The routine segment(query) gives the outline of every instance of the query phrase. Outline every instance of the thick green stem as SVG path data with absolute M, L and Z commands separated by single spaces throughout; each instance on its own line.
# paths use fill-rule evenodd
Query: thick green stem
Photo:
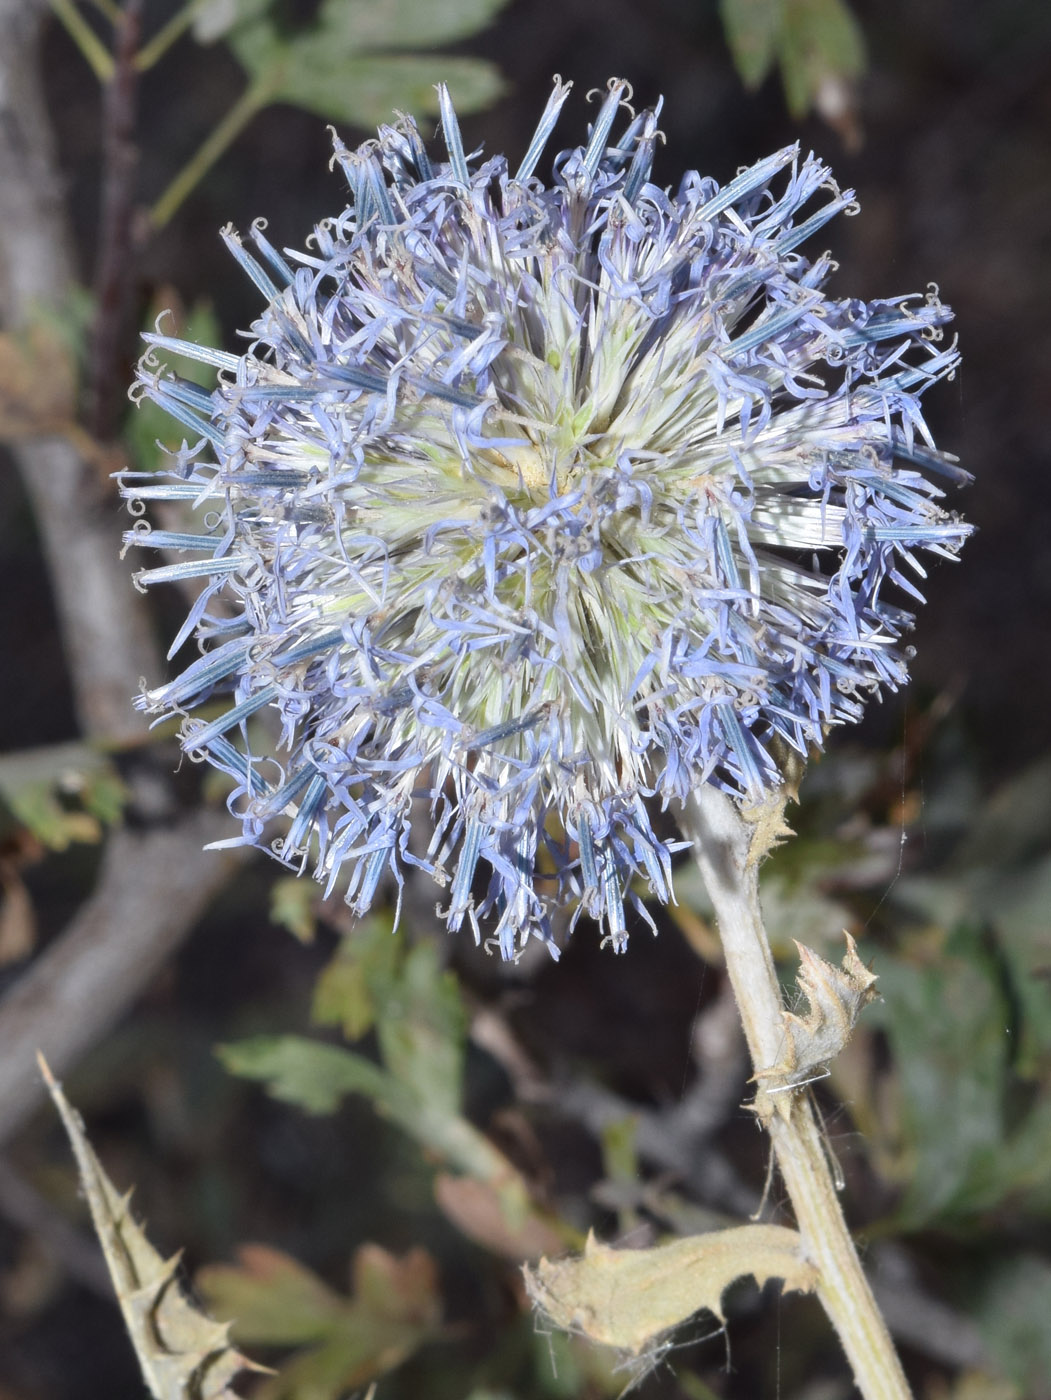
M 154 228 L 161 228 L 167 223 L 188 195 L 210 168 L 224 153 L 259 110 L 266 106 L 271 97 L 271 85 L 263 81 L 256 81 L 249 86 L 222 120 L 172 181 L 150 211 L 150 218 Z
M 770 1133 L 778 1165 L 794 1211 L 805 1255 L 819 1272 L 817 1292 L 839 1336 L 865 1400 L 910 1400 L 910 1391 L 888 1331 L 864 1275 L 836 1193 L 809 1096 L 803 1089 L 789 1087 L 775 1095 L 768 1092 L 761 1116 Z M 686 805 L 682 821 L 715 908 L 729 978 L 735 994 L 755 1071 L 774 1068 L 784 1055 L 785 1035 L 782 998 L 759 906 L 757 862 L 751 849 L 755 830 L 727 796 L 706 785 Z

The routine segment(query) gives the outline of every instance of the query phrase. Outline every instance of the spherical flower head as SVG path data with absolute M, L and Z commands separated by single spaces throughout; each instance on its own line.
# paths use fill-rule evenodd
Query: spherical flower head
M 674 193 L 650 183 L 659 109 L 632 114 L 624 82 L 611 82 L 584 145 L 558 155 L 549 186 L 534 175 L 570 86 L 558 81 L 517 173 L 500 157 L 466 157 L 449 94 L 440 93 L 447 160 L 434 164 L 407 117 L 355 151 L 335 146 L 353 195 L 348 209 L 316 227 L 307 251 L 279 253 L 256 225 L 250 252 L 231 230 L 223 236 L 266 302 L 241 356 L 155 334 L 138 384 L 193 434 L 167 474 L 126 475 L 122 491 L 140 515 L 152 499 L 192 503 L 204 517 L 199 535 L 135 527 L 127 541 L 197 556 L 140 573 L 141 583 L 189 580 L 201 589 L 173 651 L 195 631 L 202 654 L 173 681 L 139 698 L 148 712 L 184 714 L 182 745 L 233 776 L 243 842 L 270 842 L 275 818 L 287 827 L 272 849 L 366 910 L 385 874 L 420 865 L 448 889 L 441 913 L 452 930 L 468 922 L 513 957 L 531 935 L 552 941 L 551 913 L 561 905 L 595 916 L 616 949 L 626 944 L 625 905 L 645 890 L 668 899 L 672 849 L 658 813 L 708 782 L 755 803 L 782 785 L 785 758 L 820 746 L 830 725 L 858 718 L 867 695 L 906 681 L 907 595 L 919 599 L 920 551 L 953 557 L 968 528 L 942 509 L 933 477 L 958 483 L 965 475 L 933 446 L 919 407 L 922 390 L 955 370 L 956 349 L 938 344 L 949 313 L 934 294 L 867 302 L 829 297 L 830 256 L 802 254 L 828 220 L 854 206 L 821 162 L 790 147 L 718 184 L 689 171 Z M 159 369 L 155 350 L 189 355 L 219 371 L 212 394 Z M 410 841 L 413 819 L 430 807 L 429 836 Z

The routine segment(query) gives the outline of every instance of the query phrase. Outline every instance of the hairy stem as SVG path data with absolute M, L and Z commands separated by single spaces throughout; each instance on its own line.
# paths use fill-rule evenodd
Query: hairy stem
M 818 1295 L 839 1336 L 865 1400 L 909 1400 L 910 1392 L 889 1334 L 863 1272 L 837 1197 L 810 1100 L 804 1089 L 788 1089 L 776 1096 L 760 1090 L 759 1115 L 770 1133 L 778 1165 L 794 1210 L 805 1254 L 819 1272 Z M 729 978 L 735 994 L 754 1068 L 758 1072 L 775 1066 L 784 1052 L 783 1002 L 759 906 L 757 862 L 751 849 L 755 830 L 729 798 L 707 784 L 694 794 L 681 817 L 716 912 Z

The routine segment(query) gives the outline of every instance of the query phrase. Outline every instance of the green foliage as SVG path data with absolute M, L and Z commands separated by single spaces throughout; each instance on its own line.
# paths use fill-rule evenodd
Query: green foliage
M 61 852 L 74 842 L 99 842 L 105 827 L 118 821 L 126 796 L 124 785 L 105 754 L 85 743 L 74 742 L 0 756 L 0 795 L 15 818 L 47 849 Z
M 270 888 L 270 918 L 276 924 L 285 928 L 302 943 L 308 943 L 312 941 L 316 931 L 316 908 L 318 893 L 316 886 L 311 882 L 295 876 L 277 878 Z
M 894 891 L 894 902 L 918 923 L 893 960 L 879 959 L 882 1018 L 896 1056 L 904 1124 L 910 1145 L 909 1183 L 902 1206 L 902 1222 L 910 1227 L 936 1220 L 958 1222 L 1013 1201 L 1046 1218 L 1051 1215 L 1051 1074 L 1051 911 L 1051 763 L 1045 760 L 1004 786 L 975 816 L 950 856 L 935 873 L 903 877 Z
M 316 1023 L 339 1026 L 354 1040 L 373 1030 L 381 1063 L 340 1046 L 296 1036 L 260 1037 L 222 1048 L 220 1057 L 231 1072 L 265 1083 L 271 1094 L 313 1113 L 331 1113 L 347 1093 L 365 1094 L 379 1113 L 416 1141 L 433 1161 L 460 1174 L 437 1176 L 435 1186 L 442 1209 L 463 1231 L 496 1252 L 517 1259 L 560 1247 L 562 1239 L 536 1212 L 524 1179 L 502 1153 L 461 1114 L 467 1020 L 456 978 L 440 966 L 436 947 L 428 942 L 407 951 L 386 920 L 371 917 L 347 938 L 318 981 L 312 1015 Z M 243 1251 L 239 1268 L 207 1269 L 198 1282 L 214 1307 L 238 1317 L 238 1337 L 245 1342 L 311 1346 L 282 1366 L 277 1379 L 263 1388 L 263 1400 L 328 1400 L 396 1365 L 435 1333 L 440 1312 L 430 1259 L 418 1249 L 399 1262 L 370 1245 L 356 1255 L 351 1299 L 341 1297 L 292 1260 L 254 1246 Z
M 448 82 L 460 111 L 472 111 L 492 103 L 503 89 L 497 69 L 483 60 L 466 57 L 437 57 L 391 52 L 408 48 L 426 48 L 462 39 L 486 25 L 506 0 L 434 0 L 422 5 L 412 0 L 324 0 L 312 26 L 283 34 L 267 0 L 238 4 L 235 17 L 222 34 L 254 85 L 270 101 L 284 101 L 331 119 L 369 129 L 388 120 L 396 109 L 433 113 L 437 111 L 436 82 Z
M 925 960 L 879 959 L 880 987 L 884 1000 L 872 1013 L 881 1016 L 895 1053 L 908 1149 L 907 1188 L 900 1210 L 901 1225 L 911 1229 L 936 1219 L 955 1222 L 993 1207 L 1009 1195 L 1043 1187 L 1051 1202 L 1043 1176 L 1051 1153 L 1051 1101 L 1036 1100 L 1016 1125 L 1009 1122 L 1012 1088 L 1011 1008 L 1001 971 L 979 925 L 960 925 L 946 944 L 934 943 Z
M 390 920 L 372 916 L 362 921 L 352 935 L 344 938 L 336 955 L 322 972 L 316 985 L 312 1013 L 312 1021 L 318 1026 L 340 1026 L 347 1040 L 356 1041 L 366 1034 L 375 1024 L 378 997 L 382 1002 L 384 989 L 395 984 L 398 966 L 403 955 L 400 941 L 393 935 Z
M 421 1109 L 436 1120 L 456 1118 L 461 1106 L 467 1021 L 455 975 L 440 969 L 435 943 L 421 943 L 408 954 L 398 974 L 385 985 L 377 1017 L 377 1032 L 382 1059 L 395 1079 L 410 1088 Z
M 783 0 L 720 0 L 720 10 L 726 39 L 739 75 L 748 89 L 758 88 L 772 68 L 776 60 L 783 22 Z
M 294 1104 L 311 1114 L 327 1114 L 335 1111 L 343 1097 L 351 1093 L 365 1093 L 378 1104 L 390 1110 L 392 1100 L 399 1102 L 396 1085 L 371 1061 L 335 1046 L 291 1035 L 270 1037 L 259 1036 L 219 1048 L 218 1054 L 227 1070 L 241 1077 L 264 1082 L 270 1094 L 277 1099 Z
M 905 907 L 946 928 L 964 918 L 980 918 L 995 932 L 998 949 L 1020 1014 L 1012 1053 L 1015 1071 L 1028 1079 L 1046 1076 L 1051 1067 L 1051 985 L 1047 976 L 1051 958 L 1051 759 L 1043 759 L 1001 787 L 974 815 L 950 859 L 936 873 L 903 881 L 897 898 Z
M 237 1266 L 210 1266 L 199 1271 L 194 1282 L 214 1310 L 236 1317 L 235 1334 L 242 1344 L 303 1347 L 254 1393 L 261 1400 L 333 1400 L 397 1367 L 420 1346 L 440 1335 L 441 1303 L 435 1264 L 425 1250 L 416 1248 L 400 1259 L 373 1244 L 357 1249 L 352 1264 L 352 1288 L 349 1296 L 336 1292 L 305 1267 L 281 1252 L 258 1244 L 241 1247 Z
M 296 1036 L 260 1037 L 223 1047 L 219 1053 L 230 1072 L 265 1083 L 272 1096 L 297 1104 L 310 1113 L 332 1113 L 346 1093 L 362 1093 L 370 1099 L 377 1111 L 421 1144 L 434 1158 L 484 1186 L 487 1200 L 493 1199 L 505 1227 L 514 1235 L 539 1228 L 524 1180 L 498 1149 L 461 1114 L 467 1021 L 455 976 L 440 969 L 436 946 L 422 943 L 406 953 L 383 920 L 373 918 L 349 938 L 320 981 L 314 1011 L 316 1021 L 347 1026 L 359 1033 L 373 1026 L 382 1064 L 341 1047 Z M 476 1214 L 482 1205 L 476 1198 L 471 1204 Z
M 1027 1396 L 1044 1397 L 1051 1371 L 1051 1267 L 1044 1258 L 1034 1254 L 1021 1253 L 984 1271 L 980 1284 L 976 1318 L 989 1352 L 999 1369 L 1021 1387 Z
M 727 42 L 739 75 L 747 88 L 756 89 L 778 63 L 790 114 L 798 120 L 806 115 L 829 81 L 850 81 L 858 78 L 865 68 L 865 48 L 863 34 L 844 0 L 721 0 L 720 6 Z

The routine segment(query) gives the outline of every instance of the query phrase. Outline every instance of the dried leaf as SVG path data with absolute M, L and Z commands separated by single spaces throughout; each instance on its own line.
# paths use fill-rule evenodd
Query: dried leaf
M 537 1212 L 531 1210 L 523 1217 L 508 1210 L 505 1200 L 492 1182 L 470 1177 L 441 1173 L 435 1179 L 434 1190 L 438 1205 L 449 1220 L 467 1237 L 491 1253 L 517 1261 L 535 1259 L 547 1252 L 564 1248 L 566 1243 L 555 1228 Z
M 788 1088 L 800 1087 L 838 1055 L 850 1038 L 862 1009 L 879 995 L 875 989 L 877 978 L 859 958 L 853 937 L 845 933 L 847 952 L 839 968 L 825 961 L 803 944 L 795 943 L 802 963 L 796 984 L 810 1006 L 807 1014 L 802 1017 L 790 1012 L 783 1013 L 785 1044 L 783 1056 L 777 1064 L 760 1070 L 755 1076 L 768 1095 Z
M 41 1071 L 71 1142 L 83 1188 L 123 1315 L 146 1383 L 155 1400 L 239 1400 L 229 1383 L 244 1369 L 265 1370 L 238 1353 L 229 1343 L 229 1323 L 216 1323 L 192 1305 L 175 1279 L 179 1256 L 164 1260 L 152 1247 L 129 1211 L 130 1193 L 121 1196 L 105 1174 L 86 1137 L 79 1115 L 72 1109 L 41 1055 L 37 1057 Z
M 41 308 L 29 325 L 16 332 L 0 334 L 0 443 L 11 444 L 43 437 L 63 437 L 105 477 L 123 465 L 111 446 L 99 443 L 76 422 L 78 379 L 78 342 L 83 305 L 79 297 L 75 305 L 73 299 L 59 310 Z
M 759 864 L 765 857 L 793 833 L 785 818 L 785 809 L 791 793 L 786 789 L 776 789 L 760 803 L 742 810 L 742 815 L 752 826 L 748 857 L 748 865 L 753 866 Z
M 752 1274 L 760 1286 L 772 1278 L 781 1278 L 789 1290 L 811 1291 L 816 1284 L 816 1269 L 802 1257 L 798 1233 L 775 1225 L 746 1225 L 694 1236 L 645 1250 L 618 1250 L 601 1244 L 590 1235 L 583 1256 L 554 1262 L 542 1259 L 535 1269 L 524 1269 L 526 1286 L 533 1303 L 557 1326 L 638 1357 L 659 1349 L 666 1333 L 704 1309 L 722 1320 L 721 1303 L 726 1288 L 737 1279 Z
M 51 325 L 38 319 L 21 332 L 0 334 L 0 441 L 10 442 L 43 435 L 63 435 L 71 429 L 75 418 L 77 378 L 75 358 L 71 347 Z
M 0 862 L 0 968 L 25 959 L 32 951 L 36 942 L 36 919 L 32 898 L 26 886 L 12 865 Z

